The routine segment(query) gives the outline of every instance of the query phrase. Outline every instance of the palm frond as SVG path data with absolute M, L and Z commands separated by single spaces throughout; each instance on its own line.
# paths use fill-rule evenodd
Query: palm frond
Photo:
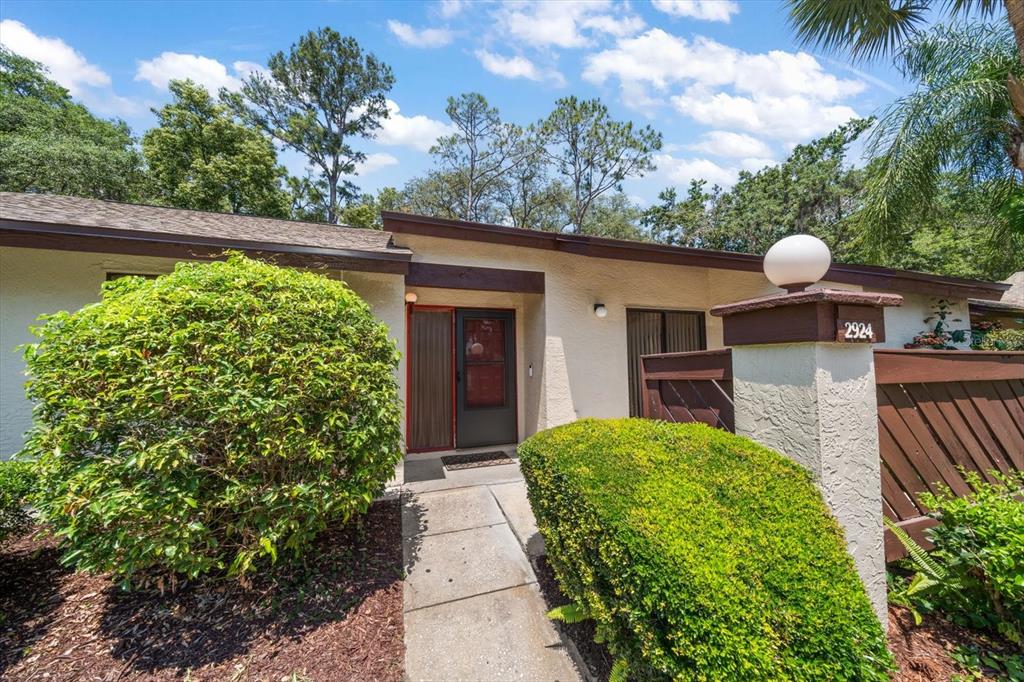
M 816 45 L 832 52 L 847 52 L 856 59 L 870 59 L 895 52 L 901 43 L 910 38 L 922 23 L 929 4 L 927 0 L 903 0 L 895 6 L 888 0 L 787 0 L 791 24 L 799 39 L 805 44 Z
M 1016 124 L 1007 87 L 1009 76 L 1022 71 L 1011 32 L 1000 26 L 969 24 L 940 25 L 911 39 L 900 52 L 899 65 L 904 74 L 917 80 L 919 88 L 888 106 L 868 140 L 867 153 L 877 159 L 876 172 L 868 183 L 866 198 L 860 218 L 866 229 L 866 241 L 879 250 L 891 244 L 935 198 L 941 178 L 952 173 L 964 179 L 965 183 L 1005 188 L 1020 187 L 1021 177 L 1006 153 L 1009 133 Z M 995 209 L 1008 195 L 1002 191 L 992 195 Z

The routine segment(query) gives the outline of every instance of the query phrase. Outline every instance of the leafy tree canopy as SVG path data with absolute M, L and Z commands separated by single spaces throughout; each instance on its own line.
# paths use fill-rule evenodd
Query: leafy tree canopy
M 386 95 L 395 81 L 390 67 L 362 49 L 354 38 L 342 36 L 331 28 L 323 28 L 303 35 L 287 54 L 279 51 L 268 60 L 269 77 L 256 70 L 244 81 L 240 94 L 222 90 L 221 97 L 245 121 L 306 156 L 309 164 L 317 170 L 322 215 L 329 222 L 336 222 L 342 201 L 355 195 L 355 186 L 345 178 L 357 174 L 357 164 L 367 156 L 352 146 L 353 140 L 372 138 L 382 119 L 388 118 Z
M 259 131 L 236 121 L 227 108 L 213 100 L 205 88 L 191 81 L 170 81 L 172 101 L 155 112 L 159 124 L 145 133 L 141 145 L 148 165 L 153 199 L 159 203 L 175 207 L 279 217 L 285 217 L 289 214 L 288 196 L 281 186 L 286 170 L 277 164 L 276 152 L 271 141 Z
M 73 102 L 68 91 L 49 78 L 41 65 L 0 47 L 0 190 L 19 192 L 46 192 L 125 201 L 139 200 L 143 175 L 142 160 L 127 125 L 120 121 L 108 121 L 94 116 L 82 105 Z

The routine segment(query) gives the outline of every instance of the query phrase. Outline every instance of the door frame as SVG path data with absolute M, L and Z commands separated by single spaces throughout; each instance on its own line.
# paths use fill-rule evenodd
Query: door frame
M 512 395 L 515 443 L 520 442 L 519 413 L 519 375 L 520 369 L 518 359 L 518 317 L 516 308 L 509 308 L 482 306 L 462 306 L 409 303 L 406 306 L 406 346 L 407 352 L 405 389 L 407 398 L 405 413 L 405 440 L 407 453 L 426 453 L 459 449 L 457 430 L 457 412 L 458 386 L 456 379 L 458 362 L 456 336 L 457 310 L 469 310 L 483 312 L 510 313 L 512 319 L 511 352 L 510 361 L 512 365 Z M 450 313 L 451 363 L 451 403 L 450 407 L 451 433 L 450 443 L 446 446 L 422 449 L 409 447 L 410 435 L 411 411 L 412 407 L 408 392 L 411 384 L 412 366 L 414 355 L 411 343 L 411 320 L 414 310 L 432 311 L 439 312 L 445 311 Z

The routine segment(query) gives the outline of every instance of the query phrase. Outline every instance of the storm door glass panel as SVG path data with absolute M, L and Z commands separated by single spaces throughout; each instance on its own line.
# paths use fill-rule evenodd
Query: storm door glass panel
M 466 408 L 501 407 L 505 405 L 507 393 L 506 388 L 506 319 L 466 319 L 463 326 L 463 339 L 465 358 L 465 387 L 464 400 Z
M 652 311 L 627 310 L 627 343 L 630 416 L 642 416 L 641 370 L 640 356 L 663 352 L 663 313 Z
M 410 364 L 408 397 L 409 401 L 409 448 L 413 450 L 426 450 L 453 446 L 452 421 L 452 381 L 453 377 L 452 356 L 452 310 L 418 310 L 414 308 L 409 318 Z

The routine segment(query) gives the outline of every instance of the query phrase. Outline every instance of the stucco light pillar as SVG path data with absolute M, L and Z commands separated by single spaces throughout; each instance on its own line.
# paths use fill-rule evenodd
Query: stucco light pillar
M 884 340 L 883 307 L 900 305 L 903 299 L 897 295 L 819 289 L 771 296 L 713 307 L 710 314 L 723 317 L 724 344 L 732 346 L 733 388 L 736 433 L 748 437 L 794 459 L 813 474 L 830 509 L 844 529 L 847 545 L 881 622 L 886 623 L 886 588 L 876 393 L 872 344 Z

